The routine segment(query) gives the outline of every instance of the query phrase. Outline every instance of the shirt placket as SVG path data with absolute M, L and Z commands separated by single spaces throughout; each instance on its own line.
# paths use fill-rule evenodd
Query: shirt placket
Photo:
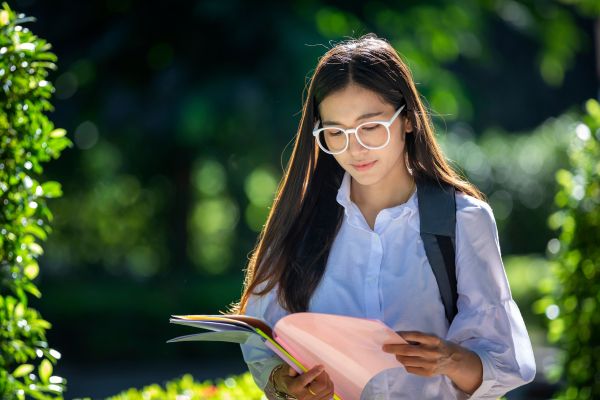
M 379 291 L 379 284 L 381 264 L 383 252 L 382 251 L 382 245 L 380 236 L 374 232 L 370 232 L 370 253 L 365 282 L 365 294 L 366 316 L 368 318 L 381 318 L 381 307 Z

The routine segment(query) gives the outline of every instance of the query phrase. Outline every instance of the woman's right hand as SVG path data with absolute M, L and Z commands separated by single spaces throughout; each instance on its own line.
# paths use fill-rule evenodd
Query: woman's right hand
M 285 390 L 285 392 L 295 397 L 299 400 L 331 400 L 334 394 L 334 386 L 329 376 L 324 370 L 323 365 L 317 365 L 300 375 L 291 367 L 279 369 L 273 377 L 276 382 L 276 386 Z

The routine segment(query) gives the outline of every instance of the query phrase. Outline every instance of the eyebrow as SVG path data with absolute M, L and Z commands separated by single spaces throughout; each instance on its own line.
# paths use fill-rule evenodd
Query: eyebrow
M 360 116 L 356 119 L 356 121 L 377 116 L 384 114 L 383 110 L 378 112 L 373 112 L 364 114 Z M 333 121 L 323 121 L 323 125 L 342 125 L 341 123 Z

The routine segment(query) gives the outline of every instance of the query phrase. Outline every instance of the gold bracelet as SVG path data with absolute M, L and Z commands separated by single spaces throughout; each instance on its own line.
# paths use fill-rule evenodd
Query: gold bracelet
M 269 378 L 274 389 L 279 392 L 280 390 L 277 388 L 275 380 L 275 373 L 280 369 L 284 367 L 287 364 L 283 363 L 278 365 L 271 371 Z
M 275 373 L 280 369 L 285 367 L 287 365 L 284 363 L 282 363 L 273 368 L 271 372 L 269 377 L 269 381 L 275 393 L 274 393 L 278 399 L 295 399 L 295 397 L 289 395 L 285 392 L 281 391 L 277 388 L 276 383 L 274 377 L 275 377 Z

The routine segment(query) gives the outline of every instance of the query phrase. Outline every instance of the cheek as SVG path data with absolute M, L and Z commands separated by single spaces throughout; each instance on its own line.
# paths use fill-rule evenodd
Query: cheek
M 405 135 L 408 133 L 402 133 L 399 129 L 394 136 L 394 133 L 390 141 L 397 144 L 398 147 L 403 148 L 405 141 Z
M 389 146 L 385 149 L 386 153 L 386 157 L 390 159 L 396 159 L 401 156 L 404 152 L 405 142 L 400 132 L 398 134 L 392 137 L 390 140 Z
M 396 134 L 395 140 L 391 140 L 391 147 L 398 156 L 404 154 L 404 146 L 406 142 L 405 136 L 400 132 L 399 131 L 397 136 Z
M 345 152 L 339 155 L 332 155 L 340 166 L 341 166 L 343 170 L 347 172 L 353 176 L 355 176 L 356 172 L 356 171 L 350 164 L 352 160 L 348 157 L 347 152 Z

